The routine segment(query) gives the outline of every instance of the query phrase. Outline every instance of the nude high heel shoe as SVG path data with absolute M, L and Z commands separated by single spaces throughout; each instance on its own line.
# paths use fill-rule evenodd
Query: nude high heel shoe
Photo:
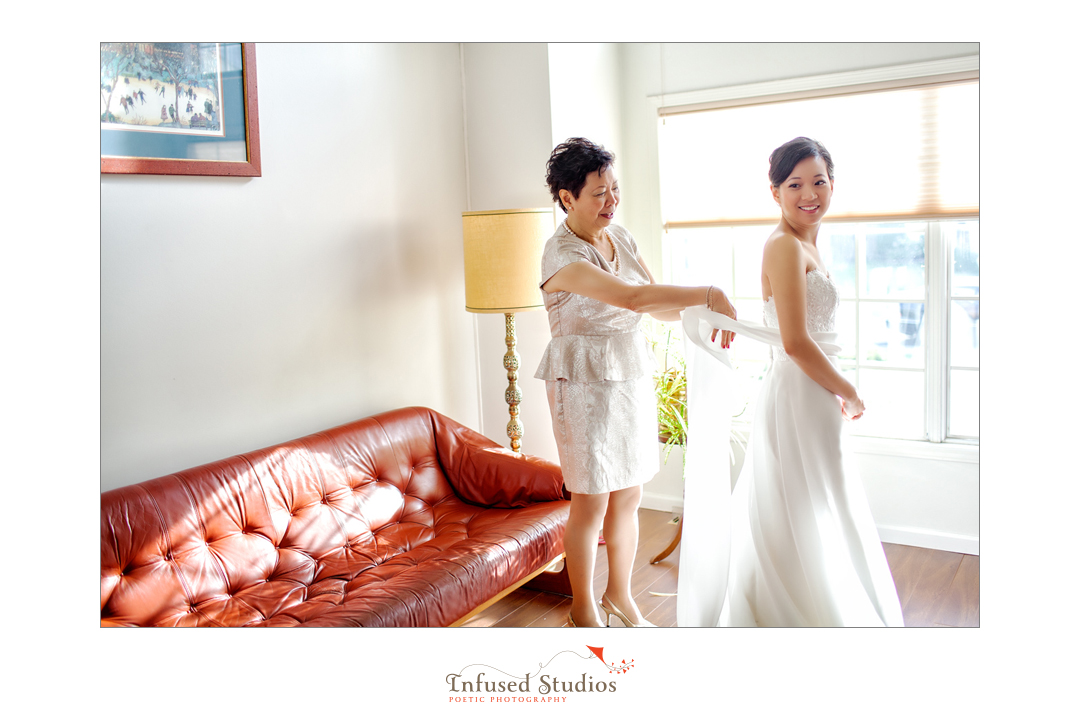
M 579 627 L 573 617 L 571 610 L 568 614 L 568 623 L 570 627 Z M 607 612 L 606 608 L 604 608 L 602 604 L 598 604 L 598 607 L 605 612 Z M 610 626 L 608 622 L 608 626 Z
M 658 627 L 646 620 L 639 624 L 632 623 L 625 614 L 616 607 L 605 594 L 602 598 L 599 604 L 600 608 L 606 613 L 606 624 L 610 628 L 610 618 L 613 614 L 621 620 L 626 627 Z

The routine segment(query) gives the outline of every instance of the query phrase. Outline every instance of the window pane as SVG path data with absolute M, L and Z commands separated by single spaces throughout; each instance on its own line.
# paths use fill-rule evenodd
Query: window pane
M 761 298 L 761 278 L 763 246 L 773 228 L 763 226 L 732 227 L 728 230 L 733 239 L 735 271 L 733 290 L 735 297 Z M 729 293 L 732 289 L 725 288 Z
M 760 324 L 764 324 L 763 313 L 764 302 L 757 298 L 739 298 L 733 301 L 737 315 L 740 320 L 746 320 L 753 323 Z
M 951 310 L 950 321 L 951 336 L 950 341 L 950 366 L 979 367 L 979 300 L 953 300 L 950 306 Z
M 951 296 L 956 297 L 979 297 L 979 225 L 977 221 L 942 223 L 942 238 L 952 250 L 951 281 Z
M 971 370 L 950 370 L 950 405 L 948 434 L 952 436 L 973 437 L 979 437 L 979 372 Z
M 821 228 L 818 245 L 822 258 L 831 277 L 837 285 L 842 298 L 852 298 L 856 297 L 857 281 L 857 237 L 852 231 L 852 225 L 840 224 L 831 226 L 825 225 Z
M 728 291 L 732 285 L 732 253 L 731 238 L 726 229 L 712 228 L 682 229 L 669 231 L 666 235 L 665 242 L 670 250 L 669 255 L 670 275 L 672 284 L 697 286 L 702 285 L 716 285 Z
M 861 297 L 881 299 L 908 299 L 923 300 L 925 296 L 925 223 L 896 224 L 879 224 L 867 226 L 864 257 L 864 272 Z
M 905 439 L 925 439 L 925 393 L 923 372 L 877 370 L 864 368 L 859 371 L 859 393 L 867 408 L 864 417 L 854 422 L 850 432 L 855 434 L 879 437 L 891 437 Z
M 978 221 L 942 222 L 942 236 L 951 251 L 950 284 L 952 299 L 949 305 L 950 351 L 950 367 L 979 368 L 979 324 L 980 308 L 979 252 Z M 959 412 L 962 418 L 964 411 L 953 407 L 950 412 Z
M 856 316 L 856 303 L 852 301 L 841 301 L 837 314 L 836 323 L 837 341 L 843 348 L 839 356 L 843 361 L 855 361 L 857 353 Z
M 923 368 L 925 360 L 924 341 L 924 319 L 925 303 L 893 303 L 865 302 L 860 304 L 860 358 L 864 363 Z

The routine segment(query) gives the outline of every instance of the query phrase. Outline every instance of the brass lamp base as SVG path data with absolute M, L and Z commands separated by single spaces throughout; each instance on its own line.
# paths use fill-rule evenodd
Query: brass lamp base
M 503 365 L 507 372 L 509 384 L 505 394 L 505 399 L 509 407 L 510 420 L 507 426 L 507 434 L 511 441 L 511 449 L 515 452 L 520 452 L 521 442 L 523 435 L 523 425 L 519 418 L 519 411 L 518 407 L 522 398 L 517 382 L 520 359 L 516 351 L 516 329 L 514 313 L 505 313 L 506 342 L 507 352 L 504 356 Z

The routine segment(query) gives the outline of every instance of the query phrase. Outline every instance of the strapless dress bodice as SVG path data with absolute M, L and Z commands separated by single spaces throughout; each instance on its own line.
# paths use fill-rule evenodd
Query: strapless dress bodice
M 813 269 L 806 274 L 807 290 L 806 318 L 808 332 L 834 332 L 836 323 L 836 317 L 839 306 L 839 290 L 830 277 L 821 269 Z M 774 298 L 770 297 L 764 304 L 763 320 L 766 327 L 780 328 Z M 771 350 L 774 359 L 790 359 L 782 348 L 773 346 Z

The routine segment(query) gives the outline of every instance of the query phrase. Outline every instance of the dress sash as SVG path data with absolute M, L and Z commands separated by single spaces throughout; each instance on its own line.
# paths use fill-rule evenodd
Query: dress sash
M 732 367 L 727 351 L 709 339 L 714 328 L 732 331 L 739 335 L 782 349 L 783 345 L 778 328 L 773 328 L 758 324 L 734 320 L 726 316 L 698 306 L 686 309 L 682 314 L 684 333 L 684 338 L 688 338 L 699 348 L 728 367 Z M 810 336 L 828 357 L 838 356 L 843 347 L 835 342 L 839 334 L 835 332 L 811 332 Z

